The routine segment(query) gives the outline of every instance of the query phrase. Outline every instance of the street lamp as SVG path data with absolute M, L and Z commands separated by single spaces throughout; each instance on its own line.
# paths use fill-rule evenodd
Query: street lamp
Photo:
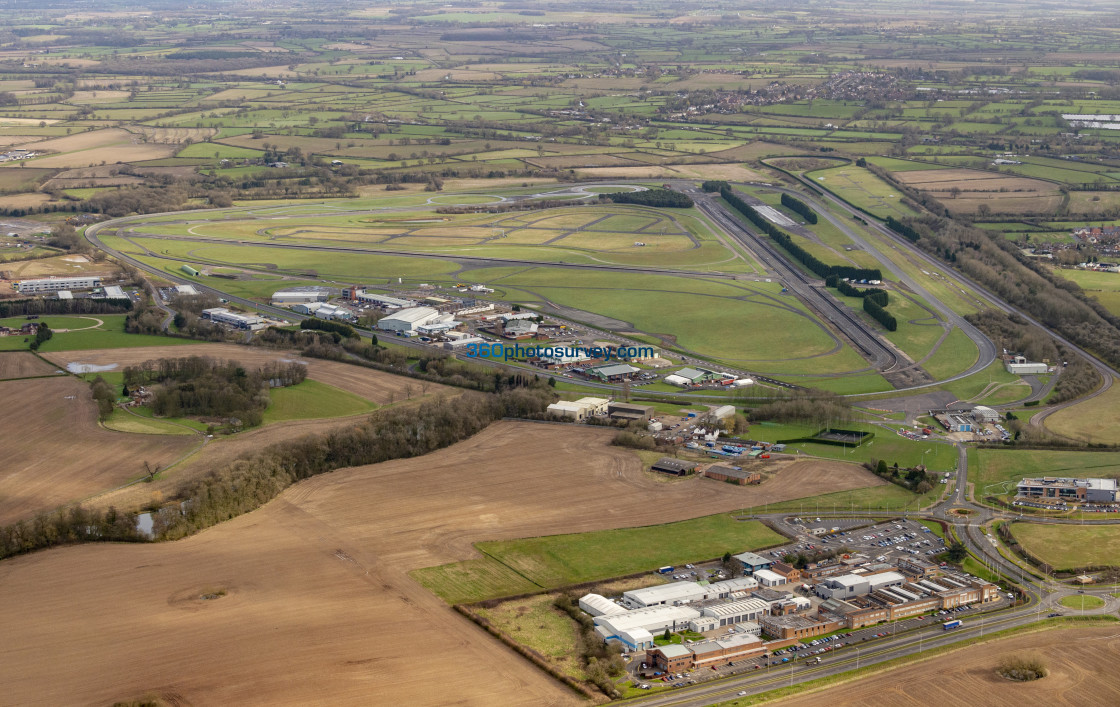
M 857 660 L 856 667 L 857 671 L 859 669 L 860 657 L 860 649 L 857 645 L 855 648 L 857 655 Z

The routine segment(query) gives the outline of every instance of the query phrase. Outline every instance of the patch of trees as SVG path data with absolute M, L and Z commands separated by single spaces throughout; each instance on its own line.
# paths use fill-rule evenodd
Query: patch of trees
M 829 265 L 820 260 L 792 240 L 792 237 L 772 224 L 749 204 L 730 189 L 725 189 L 720 192 L 725 201 L 742 214 L 753 224 L 768 235 L 792 256 L 818 277 L 825 278 L 833 274 L 839 278 L 882 280 L 881 270 L 877 269 L 860 268 L 844 265 Z
M 33 351 L 37 351 L 43 343 L 50 340 L 53 336 L 53 333 L 48 324 L 41 321 L 38 326 L 36 334 L 30 344 L 30 349 Z
M 237 419 L 241 425 L 249 427 L 259 425 L 263 420 L 263 413 L 270 401 L 269 388 L 295 385 L 306 379 L 306 367 L 296 363 L 270 363 L 256 370 L 248 370 L 236 361 L 222 361 L 205 357 L 193 357 L 158 359 L 124 369 L 124 382 L 127 387 L 154 386 L 150 407 L 157 416 L 168 417 L 191 415 Z
M 808 389 L 807 390 L 781 391 L 784 395 L 747 411 L 751 422 L 762 421 L 785 422 L 808 422 L 822 426 L 843 422 L 852 419 L 852 412 L 849 401 L 830 392 Z
M 863 307 L 864 311 L 889 331 L 897 331 L 897 319 L 892 315 L 882 306 L 871 297 L 863 297 Z
M 130 311 L 133 305 L 131 299 L 102 299 L 82 298 L 69 300 L 41 299 L 27 299 L 0 301 L 0 318 L 19 316 L 52 314 L 65 315 L 100 314 L 118 314 Z
M 730 190 L 730 185 L 728 181 L 724 180 L 707 180 L 701 183 L 702 190 L 706 192 L 721 192 L 724 190 Z
M 274 444 L 228 465 L 201 479 L 187 482 L 176 491 L 176 500 L 185 501 L 161 509 L 154 517 L 153 535 L 162 540 L 176 539 L 258 508 L 292 484 L 307 478 L 338 469 L 424 455 L 463 440 L 481 431 L 494 421 L 526 411 L 542 413 L 553 397 L 548 391 L 521 388 L 496 394 L 469 393 L 451 400 L 442 397 L 416 406 L 388 408 L 375 412 L 364 422 L 344 428 Z
M 897 462 L 890 466 L 883 460 L 872 459 L 862 465 L 867 469 L 881 478 L 919 494 L 926 493 L 932 489 L 934 480 L 922 468 L 900 469 Z
M 252 51 L 245 51 L 218 49 L 201 49 L 199 50 L 181 50 L 165 55 L 166 60 L 228 59 L 252 58 L 260 58 L 260 52 Z
M 825 279 L 826 286 L 835 288 L 842 294 L 846 296 L 863 298 L 870 297 L 881 306 L 888 306 L 889 302 L 889 295 L 886 291 L 879 288 L 873 288 L 861 289 L 854 286 L 849 282 L 841 279 L 833 275 Z
M 108 419 L 114 410 L 116 399 L 116 393 L 112 387 L 99 374 L 91 383 L 91 395 L 97 406 L 100 420 L 104 421 Z
M 815 225 L 818 221 L 818 217 L 816 213 L 809 205 L 802 201 L 783 192 L 781 198 L 782 205 L 804 217 L 807 223 Z
M 358 336 L 355 330 L 352 326 L 337 322 L 313 318 L 301 320 L 300 325 L 300 329 L 305 330 L 317 330 L 337 333 L 341 336 L 347 338 L 354 338 Z
M 906 238 L 912 242 L 916 243 L 921 238 L 921 234 L 912 226 L 896 219 L 892 216 L 888 216 L 886 220 L 886 225 L 893 230 Z
M 603 197 L 615 203 L 634 204 L 656 207 L 679 208 L 687 208 L 693 206 L 694 202 L 687 194 L 667 189 L 650 189 L 645 191 L 635 192 L 623 192 L 602 195 Z

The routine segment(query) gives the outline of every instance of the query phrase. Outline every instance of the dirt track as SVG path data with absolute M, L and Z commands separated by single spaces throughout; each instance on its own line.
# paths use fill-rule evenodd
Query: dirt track
M 51 378 L 0 382 L 0 428 L 3 438 L 3 459 L 0 463 L 0 524 L 5 524 L 118 485 L 141 474 L 143 461 L 166 465 L 200 443 L 196 436 L 141 435 L 110 431 L 98 426 L 96 409 L 86 384 L 70 376 Z
M 1027 705 L 1120 705 L 1120 676 L 1114 668 L 1120 656 L 1120 628 L 1104 627 L 1087 629 L 1067 629 L 1030 634 L 970 648 L 813 694 L 778 702 L 781 707 L 816 707 L 824 703 L 841 707 L 877 704 L 895 707 L 973 704 L 988 707 L 1020 707 Z M 1040 654 L 1051 673 L 1045 679 L 1027 683 L 1010 682 L 996 674 L 996 667 L 1005 655 Z
M 156 545 L 88 545 L 45 552 L 0 563 L 0 622 L 7 638 L 0 646 L 0 682 L 9 703 L 104 704 L 153 692 L 181 704 L 392 704 L 547 705 L 579 703 L 577 698 L 459 616 L 406 575 L 410 569 L 474 557 L 473 541 L 667 522 L 801 496 L 872 485 L 881 481 L 855 466 L 814 462 L 791 466 L 760 487 L 739 487 L 697 478 L 670 484 L 650 477 L 632 453 L 608 445 L 611 431 L 525 423 L 499 423 L 468 441 L 429 456 L 336 472 L 299 484 L 262 509 L 176 543 Z M 197 597 L 222 590 L 229 594 L 206 602 Z

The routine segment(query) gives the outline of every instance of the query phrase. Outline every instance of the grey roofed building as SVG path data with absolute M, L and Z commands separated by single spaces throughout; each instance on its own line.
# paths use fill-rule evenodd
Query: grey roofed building
M 613 364 L 609 365 L 592 368 L 587 371 L 588 375 L 604 380 L 608 380 L 614 378 L 621 378 L 632 375 L 640 371 L 641 369 L 625 364 Z
M 651 470 L 681 476 L 690 473 L 697 468 L 697 464 L 693 462 L 670 458 L 665 457 L 651 465 Z
M 775 561 L 752 552 L 744 552 L 734 556 L 743 566 L 745 572 L 752 573 L 757 570 L 770 569 Z
M 743 470 L 721 465 L 709 467 L 708 472 L 714 472 L 727 477 L 731 478 L 749 480 L 755 476 L 758 472 L 748 472 Z

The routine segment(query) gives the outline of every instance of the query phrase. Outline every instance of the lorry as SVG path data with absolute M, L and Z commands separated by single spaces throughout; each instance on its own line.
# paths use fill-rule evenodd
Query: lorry
M 658 573 L 663 574 L 668 574 L 674 571 L 674 566 L 665 566 L 658 569 Z
M 949 630 L 958 628 L 963 626 L 963 622 L 958 619 L 954 620 L 948 621 L 943 624 L 943 630 Z

